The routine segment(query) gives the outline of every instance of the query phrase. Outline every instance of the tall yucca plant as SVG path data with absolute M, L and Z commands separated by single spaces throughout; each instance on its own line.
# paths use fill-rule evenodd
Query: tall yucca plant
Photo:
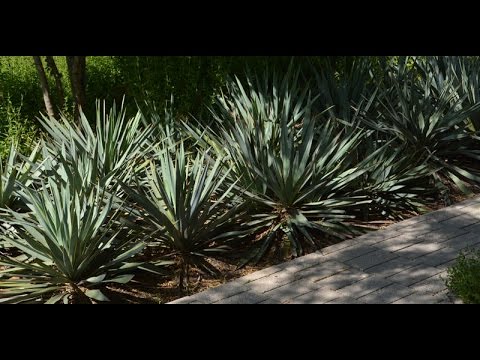
M 260 259 L 277 237 L 287 237 L 290 241 L 294 255 L 300 255 L 303 251 L 301 239 L 305 239 L 313 247 L 320 245 L 311 230 L 341 237 L 355 233 L 354 229 L 344 222 L 353 217 L 346 214 L 345 208 L 361 204 L 363 198 L 351 195 L 346 189 L 356 187 L 352 184 L 367 170 L 355 165 L 354 151 L 364 135 L 362 130 L 336 133 L 332 121 L 316 118 L 312 111 L 314 101 L 305 88 L 298 87 L 298 73 L 291 70 L 281 80 L 277 76 L 249 79 L 246 89 L 240 81 L 230 85 L 228 93 L 220 98 L 214 115 L 222 130 L 221 141 L 228 153 L 233 175 L 241 179 L 239 183 L 245 190 L 245 196 L 256 213 L 254 224 L 268 230 L 264 232 L 250 259 Z
M 116 198 L 105 191 L 98 183 L 84 188 L 75 183 L 82 181 L 72 164 L 58 159 L 60 169 L 46 180 L 41 182 L 41 188 L 36 190 L 23 186 L 18 190 L 18 194 L 30 209 L 30 213 L 18 213 L 12 210 L 5 210 L 6 221 L 16 227 L 17 232 L 0 235 L 2 239 L 23 253 L 23 259 L 15 258 L 0 254 L 0 264 L 5 267 L 0 273 L 0 302 L 14 303 L 40 301 L 50 303 L 54 303 L 62 300 L 66 303 L 80 297 L 102 301 L 109 300 L 102 292 L 100 286 L 110 282 L 125 283 L 133 278 L 132 270 L 141 264 L 132 261 L 132 257 L 143 249 L 144 245 L 142 241 L 136 241 L 130 230 L 125 228 L 117 221 L 121 207 Z M 66 175 L 69 179 L 65 182 L 61 175 Z
M 165 257 L 175 259 L 180 270 L 179 288 L 184 288 L 188 283 L 189 269 L 193 266 L 207 273 L 214 274 L 219 273 L 208 259 L 225 253 L 228 244 L 249 234 L 249 230 L 240 221 L 245 214 L 245 209 L 235 194 L 234 183 L 229 183 L 221 158 L 214 160 L 205 152 L 200 152 L 194 157 L 185 152 L 183 142 L 176 147 L 158 152 L 156 160 L 151 160 L 146 172 L 146 180 L 143 186 L 136 189 L 123 185 L 124 189 L 144 212 L 146 221 L 154 227 L 152 237 L 165 251 Z

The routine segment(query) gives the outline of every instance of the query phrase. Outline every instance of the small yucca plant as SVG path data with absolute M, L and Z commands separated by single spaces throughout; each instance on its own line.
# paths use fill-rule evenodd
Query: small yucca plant
M 188 283 L 189 271 L 192 266 L 210 274 L 218 274 L 217 270 L 207 259 L 221 255 L 227 251 L 230 243 L 249 234 L 249 229 L 241 225 L 241 220 L 246 212 L 235 193 L 235 183 L 229 183 L 221 157 L 214 160 L 205 152 L 199 152 L 195 157 L 185 152 L 183 143 L 157 152 L 157 159 L 151 161 L 145 173 L 146 177 L 137 189 L 123 185 L 123 189 L 137 205 L 143 209 L 145 220 L 153 226 L 152 239 L 164 249 L 165 258 L 177 260 L 180 275 L 179 286 L 182 290 Z
M 126 109 L 122 103 L 118 111 L 115 102 L 108 113 L 104 103 L 97 102 L 96 121 L 94 129 L 82 112 L 79 126 L 74 124 L 63 115 L 60 120 L 43 116 L 40 122 L 50 136 L 45 143 L 53 156 L 62 151 L 64 156 L 69 161 L 75 162 L 78 155 L 83 156 L 87 155 L 94 159 L 96 176 L 102 184 L 108 183 L 114 176 L 126 181 L 130 178 L 129 174 L 132 166 L 136 165 L 142 158 L 147 148 L 147 141 L 153 126 L 144 126 L 142 122 L 142 115 L 139 110 L 134 117 L 128 118 L 126 114 Z
M 16 232 L 2 233 L 1 238 L 22 253 L 20 258 L 0 254 L 0 265 L 5 267 L 0 273 L 0 302 L 14 303 L 39 301 L 50 303 L 54 303 L 62 300 L 66 303 L 80 299 L 109 300 L 101 291 L 101 285 L 112 282 L 125 283 L 133 278 L 132 270 L 142 264 L 132 261 L 132 257 L 143 249 L 144 245 L 142 241 L 136 241 L 130 230 L 121 225 L 118 218 L 121 207 L 117 199 L 102 188 L 98 183 L 87 186 L 78 186 L 82 181 L 79 171 L 68 162 L 57 159 L 57 166 L 64 169 L 51 173 L 47 179 L 40 181 L 41 187 L 37 189 L 21 186 L 17 193 L 30 209 L 29 213 L 18 213 L 12 210 L 5 210 L 6 222 L 16 227 Z M 62 180 L 62 175 L 68 177 Z
M 26 158 L 22 161 L 19 159 L 23 156 L 18 153 L 14 145 L 12 144 L 5 161 L 0 160 L 0 208 L 12 207 L 18 198 L 15 191 L 18 187 L 18 183 L 27 186 L 31 184 L 35 176 L 34 174 L 38 167 L 37 161 L 39 157 L 39 144 L 35 147 L 28 158 Z

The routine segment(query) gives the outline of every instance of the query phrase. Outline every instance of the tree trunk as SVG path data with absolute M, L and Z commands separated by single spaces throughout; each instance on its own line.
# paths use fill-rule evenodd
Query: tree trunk
M 49 117 L 55 117 L 55 113 L 51 97 L 48 83 L 43 64 L 39 56 L 32 56 L 39 76 L 46 110 Z
M 55 81 L 58 99 L 59 108 L 63 110 L 65 103 L 64 89 L 62 81 L 62 75 L 59 71 L 56 65 L 55 61 L 52 56 L 46 56 L 46 61 L 47 67 L 50 72 L 50 74 L 54 77 Z
M 80 121 L 80 110 L 85 109 L 86 97 L 85 93 L 86 75 L 86 56 L 66 56 L 72 91 L 75 103 L 75 114 L 74 114 L 76 121 Z

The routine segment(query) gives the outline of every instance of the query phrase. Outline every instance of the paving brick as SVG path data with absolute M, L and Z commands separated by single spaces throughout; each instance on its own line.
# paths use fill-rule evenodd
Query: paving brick
M 407 287 L 396 284 L 392 284 L 385 287 L 370 293 L 359 298 L 358 300 L 368 304 L 388 304 L 398 300 L 411 294 L 415 291 Z
M 414 292 L 421 293 L 430 293 L 434 295 L 442 292 L 446 290 L 447 288 L 445 284 L 446 272 L 441 272 L 441 273 L 426 279 L 415 284 L 410 287 Z
M 299 271 L 294 274 L 294 279 L 297 280 L 307 278 L 312 281 L 318 281 L 320 280 L 341 272 L 347 269 L 348 267 L 346 264 L 335 261 L 328 261 Z
M 464 235 L 468 233 L 469 232 L 465 229 L 452 228 L 446 227 L 445 230 L 431 232 L 423 235 L 418 238 L 419 242 L 442 242 Z
M 355 258 L 345 261 L 346 264 L 361 270 L 364 270 L 369 268 L 389 261 L 397 257 L 398 256 L 387 251 L 380 249 L 379 250 L 365 254 Z
M 341 296 L 336 291 L 326 288 L 321 288 L 295 298 L 285 303 L 294 304 L 322 304 L 337 298 Z
M 294 261 L 288 261 L 282 264 L 276 266 L 282 270 L 280 271 L 296 272 L 308 268 L 322 264 L 328 261 L 328 258 L 320 252 L 316 252 L 294 259 Z
M 400 232 L 402 234 L 413 234 L 417 236 L 418 236 L 434 231 L 438 231 L 444 229 L 446 225 L 440 222 L 441 223 L 433 222 L 424 222 L 410 226 L 406 226 L 402 228 L 397 229 L 396 231 Z
M 428 213 L 424 215 L 420 216 L 422 218 L 429 222 L 433 221 L 434 222 L 438 222 L 457 216 L 462 214 L 463 213 L 459 210 L 453 210 L 453 209 L 449 211 L 446 210 L 450 208 L 445 208 L 447 209 L 444 209 Z
M 473 207 L 477 205 L 480 201 L 480 197 L 478 196 L 475 197 L 470 199 L 468 199 L 450 206 L 444 210 L 450 211 L 464 208 L 472 206 Z
M 330 277 L 345 270 L 347 266 L 338 262 L 328 261 L 315 266 L 294 273 L 292 272 L 284 272 L 276 273 L 249 283 L 246 285 L 249 289 L 258 293 L 265 293 L 266 296 L 283 300 L 300 295 L 311 290 L 320 287 L 313 282 Z M 290 293 L 297 294 L 289 296 Z M 306 289 L 303 288 L 308 285 Z
M 375 251 L 379 249 L 369 245 L 357 245 L 341 250 L 328 258 L 333 259 L 340 262 L 345 262 L 368 253 L 374 252 Z
M 420 242 L 422 243 L 417 243 L 405 248 L 398 250 L 397 254 L 410 259 L 414 259 L 422 257 L 427 255 L 435 251 L 437 251 L 447 246 L 445 243 L 427 242 Z
M 422 264 L 413 267 L 405 270 L 392 276 L 386 277 L 393 282 L 400 284 L 404 286 L 410 286 L 423 280 L 431 277 L 441 272 L 442 271 L 434 267 L 428 267 Z
M 274 301 L 281 302 L 286 302 L 295 298 L 321 288 L 319 284 L 307 279 L 302 279 L 297 281 L 296 281 L 274 289 L 267 292 L 263 293 L 264 296 Z
M 360 300 L 362 299 L 357 299 L 345 297 L 340 297 L 329 301 L 325 303 L 326 305 L 331 304 L 364 304 L 366 303 Z
M 458 250 L 450 247 L 445 247 L 436 251 L 428 254 L 416 260 L 428 266 L 435 267 L 443 267 L 444 264 L 449 263 L 458 256 Z
M 374 274 L 377 276 L 386 277 L 396 274 L 419 264 L 417 261 L 400 257 L 394 259 L 367 269 L 366 268 L 365 273 Z
M 462 229 L 462 230 L 474 233 L 480 233 L 480 223 L 477 223 L 470 225 L 463 228 Z
M 445 226 L 460 228 L 462 228 L 473 225 L 479 223 L 479 219 L 475 217 L 471 216 L 467 214 L 462 214 L 462 215 L 445 220 L 439 223 Z
M 423 238 L 418 236 L 415 234 L 402 234 L 397 237 L 389 239 L 375 245 L 377 247 L 390 252 L 395 252 L 399 250 L 410 246 L 416 243 L 421 242 L 424 240 Z
M 401 234 L 393 229 L 386 228 L 386 229 L 379 230 L 368 233 L 354 239 L 358 244 L 367 245 L 373 245 L 384 241 L 393 238 L 400 236 Z
M 245 276 L 239 279 L 241 282 L 246 283 L 268 276 L 274 273 L 276 273 L 282 271 L 282 267 L 278 265 L 274 266 L 272 266 L 255 272 Z
M 452 239 L 447 240 L 444 244 L 451 248 L 455 249 L 458 252 L 469 247 L 474 247 L 478 244 L 480 243 L 480 233 L 476 233 L 470 232 L 466 234 Z
M 246 285 L 250 291 L 253 291 L 257 293 L 262 293 L 279 287 L 283 285 L 291 283 L 296 280 L 293 272 L 288 272 L 284 271 L 282 272 L 278 272 L 266 277 L 263 277 L 257 280 L 247 283 Z
M 212 303 L 231 296 L 244 292 L 249 289 L 241 282 L 235 281 L 210 289 L 209 289 L 191 296 L 192 299 L 203 303 Z
M 383 288 L 393 283 L 391 281 L 384 278 L 375 276 L 371 276 L 338 290 L 338 292 L 343 296 L 353 298 L 359 298 L 370 293 Z
M 261 294 L 256 293 L 247 291 L 230 297 L 225 299 L 220 300 L 215 304 L 254 304 L 259 303 L 267 299 Z
M 350 285 L 363 279 L 368 278 L 369 274 L 354 270 L 346 270 L 340 273 L 326 278 L 315 283 L 319 285 L 319 287 L 326 288 L 333 290 L 337 290 Z
M 324 248 L 318 251 L 323 255 L 325 255 L 337 252 L 340 250 L 356 245 L 357 245 L 357 242 L 352 239 L 348 240 L 342 241 L 338 243 Z
M 273 299 L 268 299 L 266 300 L 265 300 L 257 304 L 282 304 L 281 302 Z
M 393 302 L 393 304 L 435 304 L 443 300 L 442 298 L 436 297 L 429 293 L 415 293 L 415 292 L 410 295 Z

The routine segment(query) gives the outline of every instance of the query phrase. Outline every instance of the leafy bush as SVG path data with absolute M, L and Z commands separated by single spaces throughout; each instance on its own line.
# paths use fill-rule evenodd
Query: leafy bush
M 480 304 L 480 250 L 471 250 L 469 251 L 462 251 L 458 257 L 454 265 L 451 266 L 447 271 L 448 276 L 447 277 L 446 284 L 450 291 L 456 295 L 465 303 Z

